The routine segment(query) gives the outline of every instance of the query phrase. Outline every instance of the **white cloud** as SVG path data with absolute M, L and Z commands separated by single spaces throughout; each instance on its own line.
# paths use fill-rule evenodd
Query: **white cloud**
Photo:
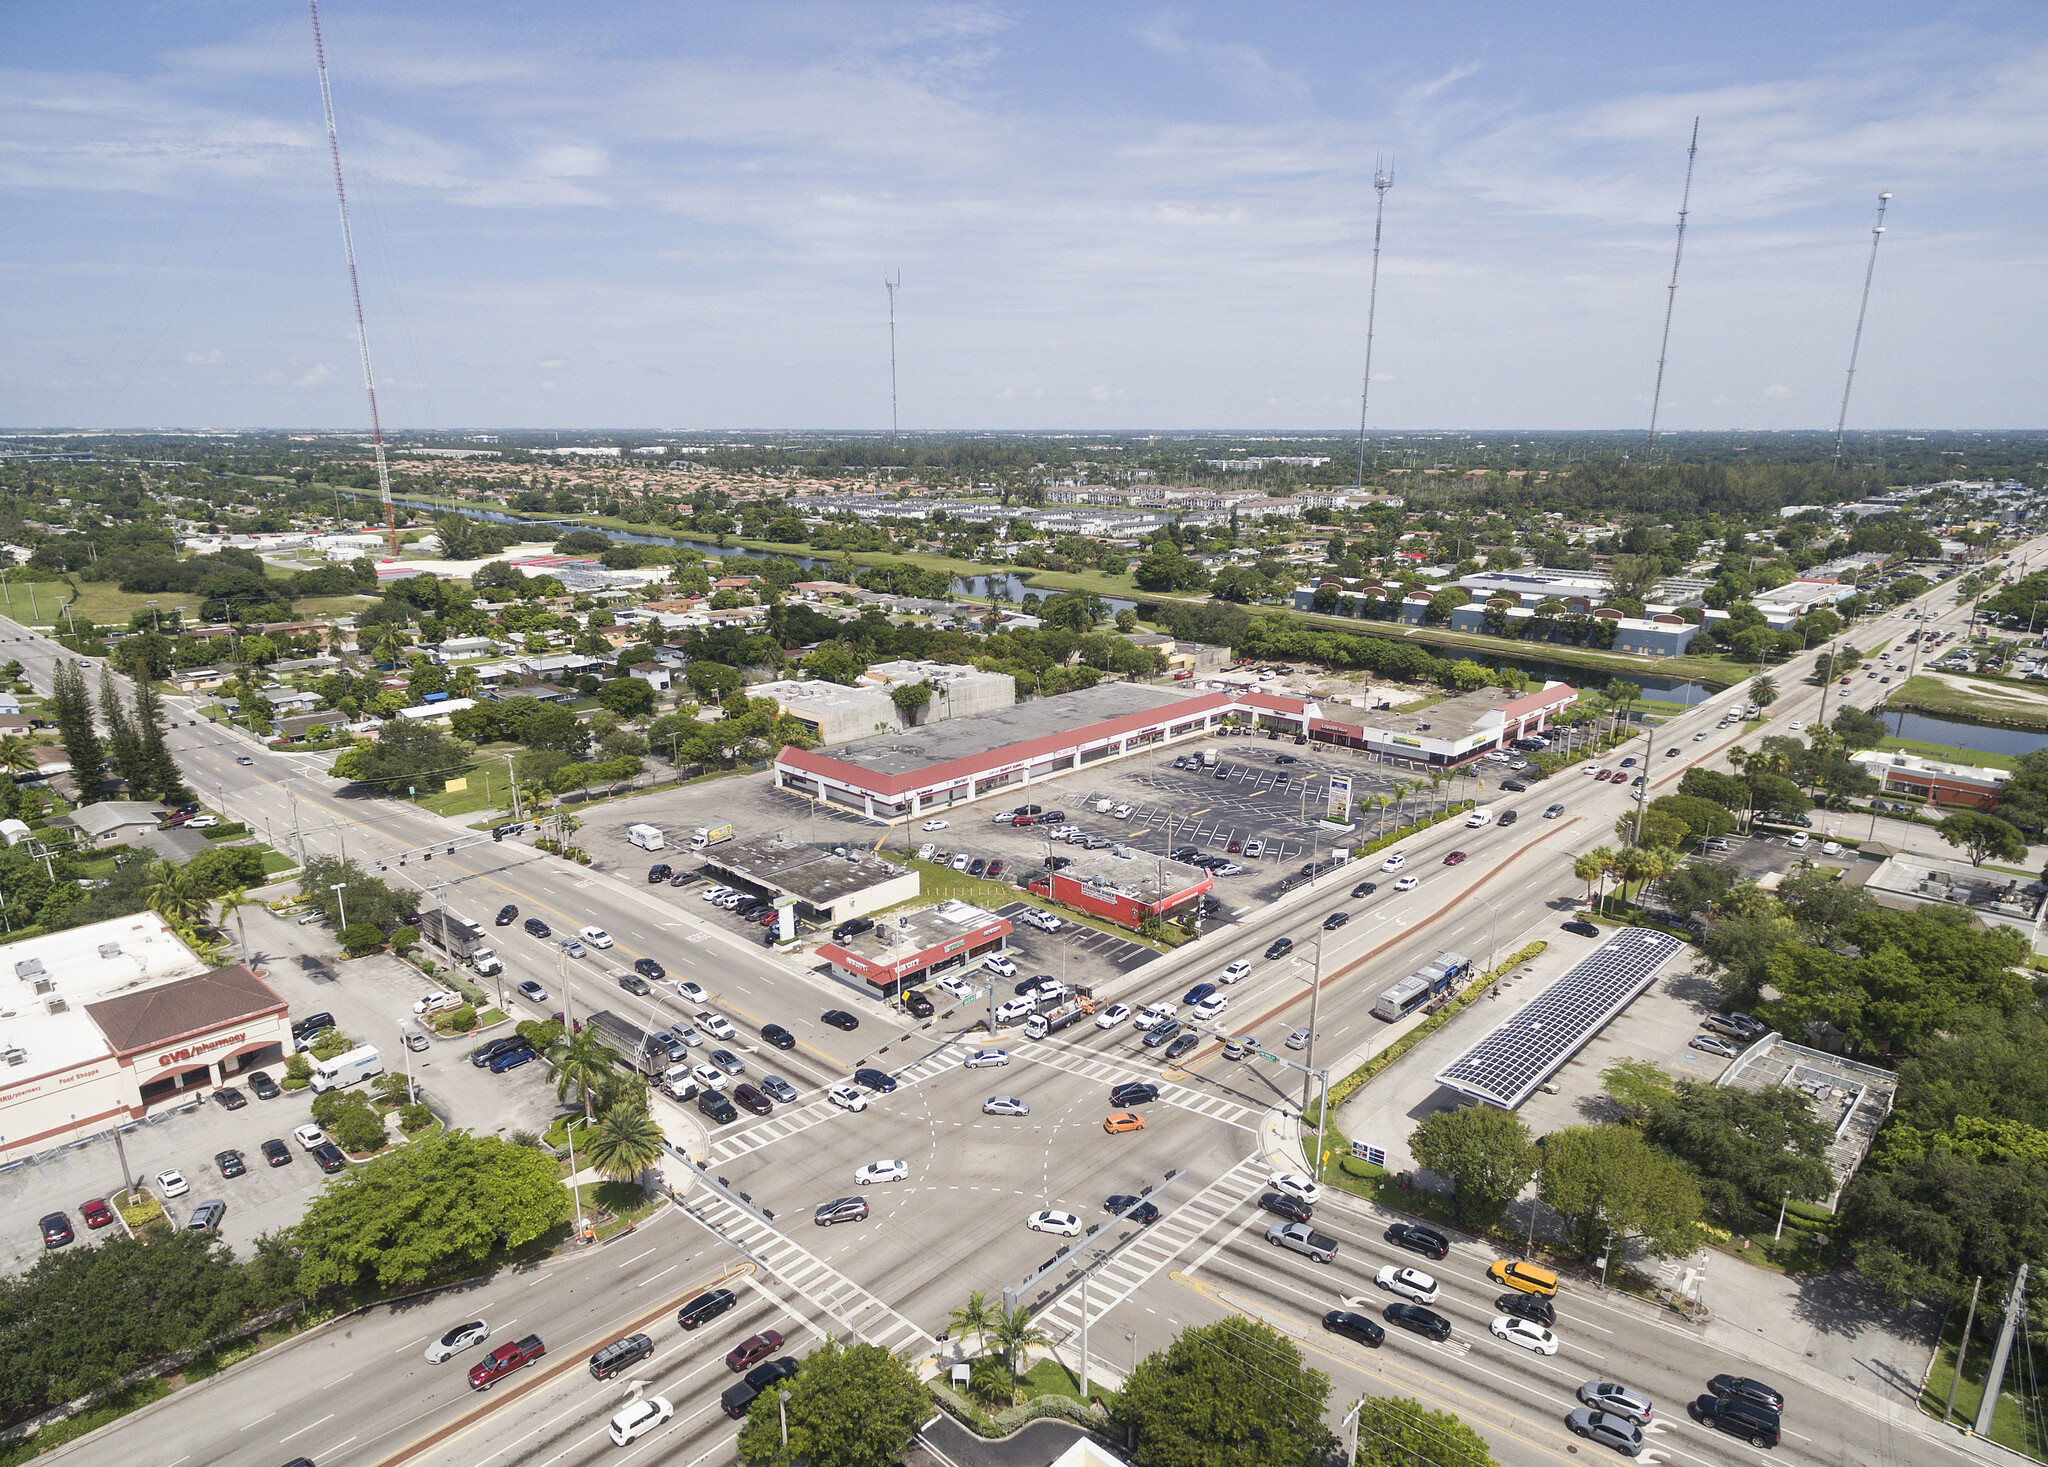
M 217 365 L 226 361 L 226 353 L 217 347 L 203 353 L 194 352 L 185 354 L 182 359 L 185 364 L 198 366 Z
M 322 363 L 316 365 L 297 380 L 295 386 L 302 389 L 320 386 L 333 377 L 334 373 L 332 368 L 326 364 Z

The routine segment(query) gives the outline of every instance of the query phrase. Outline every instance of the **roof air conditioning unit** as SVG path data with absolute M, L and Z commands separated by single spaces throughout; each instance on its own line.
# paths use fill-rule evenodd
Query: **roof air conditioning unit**
M 54 993 L 56 988 L 55 979 L 48 977 L 41 977 L 34 980 L 33 991 L 38 995 L 45 995 Z
M 48 1013 L 53 1015 L 68 1012 L 68 1005 L 62 996 L 52 995 L 46 1001 L 46 1009 Z

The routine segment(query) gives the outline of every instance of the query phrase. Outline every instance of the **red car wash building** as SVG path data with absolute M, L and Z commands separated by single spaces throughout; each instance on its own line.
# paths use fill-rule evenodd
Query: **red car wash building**
M 1063 905 L 1132 930 L 1139 930 L 1148 918 L 1169 920 L 1214 888 L 1213 876 L 1202 868 L 1142 852 L 1121 858 L 1112 851 L 1097 851 L 1074 857 L 1070 863 L 1030 888 Z

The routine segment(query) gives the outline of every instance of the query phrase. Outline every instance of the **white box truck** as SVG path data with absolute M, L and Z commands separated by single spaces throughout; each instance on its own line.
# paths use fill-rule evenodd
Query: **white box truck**
M 700 827 L 695 830 L 690 841 L 690 850 L 699 851 L 731 841 L 734 836 L 734 827 L 729 823 L 710 827 Z
M 657 851 L 664 849 L 665 843 L 663 833 L 658 827 L 645 824 L 635 824 L 628 827 L 627 835 L 630 843 L 644 850 Z
M 310 1083 L 312 1091 L 323 1092 L 346 1087 L 382 1074 L 384 1069 L 379 1052 L 374 1046 L 364 1045 L 325 1061 L 313 1061 Z
M 1214 768 L 1218 762 L 1218 753 L 1214 748 L 1202 750 L 1201 757 L 1204 768 Z

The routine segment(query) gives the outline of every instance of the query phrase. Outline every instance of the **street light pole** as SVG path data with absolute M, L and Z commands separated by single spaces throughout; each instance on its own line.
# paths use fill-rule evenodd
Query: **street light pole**
M 401 1032 L 402 1047 L 405 1053 L 407 1084 L 408 1104 L 417 1103 L 416 1089 L 410 1063 L 411 1048 L 405 1022 L 401 1020 L 398 1026 Z
M 345 912 L 345 883 L 335 883 L 329 887 L 337 896 L 337 901 L 341 928 L 345 930 L 347 926 Z

